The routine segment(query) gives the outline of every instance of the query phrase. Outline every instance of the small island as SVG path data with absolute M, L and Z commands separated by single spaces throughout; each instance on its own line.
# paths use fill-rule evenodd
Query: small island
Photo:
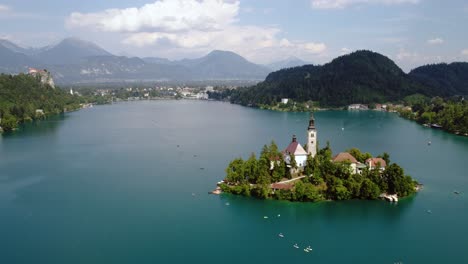
M 377 157 L 373 157 L 368 153 L 363 153 L 358 149 L 354 148 L 333 156 L 329 143 L 322 149 L 317 148 L 317 133 L 314 117 L 311 113 L 307 134 L 307 143 L 304 148 L 297 140 L 296 136 L 292 136 L 292 142 L 281 152 L 273 140 L 269 146 L 264 146 L 258 159 L 254 153 L 245 161 L 241 158 L 237 158 L 230 162 L 226 169 L 226 176 L 224 180 L 218 183 L 218 192 L 224 192 L 239 195 L 257 197 L 263 199 L 271 198 L 281 200 L 312 202 L 332 200 L 367 199 L 371 200 L 384 198 L 391 201 L 398 201 L 398 197 L 405 197 L 415 193 L 419 187 L 418 183 L 409 176 L 405 174 L 403 169 L 397 163 L 391 163 L 389 155 L 385 153 Z

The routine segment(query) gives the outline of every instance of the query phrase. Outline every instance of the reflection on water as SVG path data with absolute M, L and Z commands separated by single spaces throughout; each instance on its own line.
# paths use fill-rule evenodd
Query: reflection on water
M 66 114 L 60 114 L 51 116 L 44 120 L 37 120 L 21 124 L 17 130 L 3 133 L 4 134 L 0 134 L 0 143 L 3 137 L 7 138 L 8 137 L 12 138 L 28 136 L 32 135 L 37 136 L 41 135 L 52 134 L 56 132 L 59 127 L 63 125 L 65 120 L 70 117 Z

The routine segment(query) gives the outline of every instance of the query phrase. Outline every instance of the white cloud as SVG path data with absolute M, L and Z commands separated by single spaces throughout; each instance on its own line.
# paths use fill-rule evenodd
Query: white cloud
M 468 56 L 468 49 L 465 49 L 461 51 L 461 54 L 465 56 Z
M 10 8 L 8 6 L 0 4 L 0 12 L 6 12 L 10 10 Z
M 280 47 L 290 47 L 294 45 L 287 39 L 283 38 L 284 39 L 281 39 L 279 43 L 280 45 Z
M 345 48 L 341 48 L 340 51 L 340 55 L 345 55 L 350 53 L 351 51 L 351 49 L 344 47 Z
M 192 0 L 158 0 L 153 3 L 145 5 L 139 8 L 113 9 L 108 9 L 102 12 L 84 14 L 77 12 L 72 13 L 66 20 L 67 26 L 71 28 L 78 27 L 95 27 L 99 30 L 113 32 L 126 32 L 153 31 L 176 32 L 196 29 L 203 31 L 209 31 L 220 30 L 225 26 L 233 22 L 239 11 L 239 1 L 231 2 L 230 3 L 216 0 L 204 0 L 200 1 Z
M 419 3 L 420 0 L 311 0 L 311 4 L 312 8 L 317 9 L 342 9 L 350 6 L 362 4 L 383 4 L 387 5 L 398 4 L 415 4 Z
M 321 52 L 325 51 L 326 47 L 327 46 L 323 43 L 318 43 L 311 42 L 303 44 L 302 43 L 302 47 L 310 53 L 315 54 L 321 53 Z
M 414 52 L 410 52 L 403 49 L 401 49 L 396 56 L 397 60 L 400 61 L 413 61 L 418 60 L 419 56 L 420 57 L 418 53 Z
M 395 58 L 399 65 L 400 65 L 400 63 L 405 66 L 405 70 L 407 70 L 423 65 L 433 63 L 441 63 L 441 62 L 453 60 L 453 58 L 449 56 L 424 54 L 419 52 L 415 52 L 409 51 L 403 48 L 402 47 L 396 55 Z
M 276 41 L 275 36 L 280 30 L 276 28 L 264 28 L 253 26 L 245 26 L 241 27 L 235 26 L 228 26 L 221 31 L 212 31 L 208 32 L 197 30 L 190 30 L 190 31 L 174 33 L 175 32 L 143 32 L 131 34 L 123 40 L 123 43 L 140 47 L 156 44 L 159 42 L 164 41 L 169 42 L 174 45 L 181 48 L 190 48 L 211 47 L 215 46 L 219 49 L 221 48 L 228 49 L 240 46 L 247 41 L 256 46 L 250 47 L 251 48 L 271 47 Z
M 440 38 L 433 38 L 435 39 L 431 39 L 427 40 L 427 43 L 431 45 L 436 45 L 443 44 L 444 42 L 444 40 Z
M 280 36 L 282 32 L 280 28 L 273 26 L 266 27 L 262 26 L 242 25 L 237 24 L 239 13 L 243 10 L 240 6 L 240 2 L 236 0 L 159 0 L 139 8 L 111 9 L 95 13 L 73 13 L 65 20 L 69 29 L 91 28 L 97 32 L 108 32 L 112 34 L 121 34 L 123 45 L 139 47 L 139 50 L 149 49 L 163 51 L 157 55 L 165 56 L 172 54 L 199 55 L 217 49 L 234 51 L 254 61 L 269 61 L 292 54 L 303 57 L 318 56 L 325 52 L 327 47 L 324 43 L 317 41 L 294 41 Z
M 190 31 L 182 33 L 162 32 L 144 32 L 131 34 L 123 40 L 124 44 L 140 47 L 161 45 L 169 43 L 172 49 L 186 50 L 190 49 L 201 52 L 208 52 L 214 49 L 230 50 L 238 53 L 252 60 L 257 61 L 267 62 L 275 57 L 279 57 L 287 53 L 294 52 L 306 56 L 316 55 L 324 52 L 327 48 L 325 44 L 320 42 L 303 42 L 291 41 L 285 38 L 278 38 L 277 35 L 281 31 L 277 28 L 265 28 L 254 26 L 229 26 L 221 31 L 203 32 L 205 31 Z

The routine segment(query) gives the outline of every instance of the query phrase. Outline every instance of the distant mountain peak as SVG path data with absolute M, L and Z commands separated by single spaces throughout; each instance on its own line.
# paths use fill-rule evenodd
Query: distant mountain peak
M 99 46 L 92 42 L 87 41 L 79 39 L 74 37 L 64 39 L 57 44 L 49 47 L 43 50 L 36 55 L 42 61 L 48 64 L 73 64 L 78 63 L 82 60 L 89 57 L 98 56 L 111 56 L 112 54 L 108 52 Z
M 0 45 L 1 45 L 6 48 L 14 52 L 22 53 L 26 54 L 28 53 L 28 49 L 23 48 L 18 45 L 7 39 L 0 39 Z
M 231 51 L 219 50 L 213 50 L 204 57 L 222 56 L 226 56 L 237 57 L 243 58 L 242 56 L 236 53 Z
M 15 44 L 9 40 L 4 38 L 0 38 L 0 44 L 2 45 L 6 45 L 19 46 Z
M 302 60 L 295 56 L 292 55 L 284 59 L 284 61 L 288 61 L 301 60 L 302 62 Z
M 238 55 L 237 54 L 231 51 L 221 50 L 214 49 L 216 50 L 212 50 L 209 54 L 234 54 Z
M 278 70 L 286 68 L 290 68 L 304 65 L 309 63 L 300 59 L 295 56 L 290 56 L 286 58 L 285 59 L 274 62 L 267 65 L 270 69 L 275 70 L 275 71 Z
M 96 53 L 98 53 L 95 55 L 110 55 L 112 54 L 102 48 L 96 44 L 92 42 L 84 40 L 74 37 L 69 37 L 64 39 L 56 45 L 53 47 L 56 47 L 62 45 L 66 45 L 73 46 L 79 48 L 85 49 L 89 49 L 89 52 Z

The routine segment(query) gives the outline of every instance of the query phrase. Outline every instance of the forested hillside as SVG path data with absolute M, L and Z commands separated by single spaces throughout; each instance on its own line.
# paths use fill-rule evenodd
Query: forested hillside
M 449 78 L 450 87 L 446 87 L 443 74 L 435 75 L 434 80 L 427 77 L 431 72 L 425 75 L 422 73 L 429 72 L 423 69 L 416 70 L 410 74 L 406 74 L 390 59 L 378 53 L 363 50 L 339 57 L 322 66 L 309 65 L 281 70 L 268 75 L 265 81 L 255 86 L 226 92 L 217 98 L 229 97 L 231 102 L 236 103 L 255 106 L 276 104 L 282 98 L 290 98 L 297 102 L 316 101 L 323 107 L 339 107 L 354 103 L 378 103 L 398 101 L 409 95 L 416 94 L 421 94 L 431 97 L 441 95 L 451 95 L 458 94 L 466 88 L 468 72 L 462 66 L 450 67 L 453 78 Z
M 426 86 L 431 88 L 435 93 L 435 95 L 441 96 L 464 95 L 468 95 L 468 62 L 456 62 L 448 64 L 444 63 L 427 65 L 413 69 L 409 74 L 410 77 Z
M 45 116 L 79 108 L 79 103 L 83 98 L 71 95 L 65 91 L 57 88 L 53 88 L 47 85 L 42 84 L 39 79 L 29 75 L 23 74 L 16 75 L 16 76 L 0 74 L 0 126 L 6 131 L 16 128 L 20 122 L 41 118 Z

